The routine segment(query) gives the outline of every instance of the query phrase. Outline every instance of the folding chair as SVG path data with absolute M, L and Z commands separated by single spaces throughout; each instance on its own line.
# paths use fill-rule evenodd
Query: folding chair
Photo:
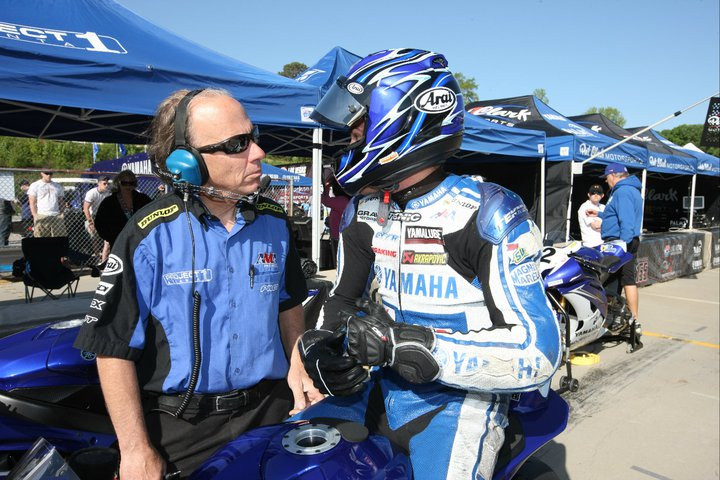
M 39 237 L 22 239 L 22 249 L 26 264 L 23 274 L 23 282 L 25 286 L 25 303 L 32 302 L 35 288 L 39 288 L 49 297 L 54 300 L 67 293 L 68 298 L 75 296 L 80 278 L 62 263 L 62 258 L 67 256 L 69 248 L 69 242 L 68 237 Z M 53 294 L 52 290 L 62 289 L 59 295 Z

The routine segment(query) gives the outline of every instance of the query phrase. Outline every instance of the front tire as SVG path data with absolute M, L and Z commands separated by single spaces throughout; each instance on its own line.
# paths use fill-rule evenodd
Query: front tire
M 552 468 L 542 461 L 531 457 L 528 461 L 526 461 L 514 477 L 513 480 L 560 480 L 560 478 L 552 469 Z

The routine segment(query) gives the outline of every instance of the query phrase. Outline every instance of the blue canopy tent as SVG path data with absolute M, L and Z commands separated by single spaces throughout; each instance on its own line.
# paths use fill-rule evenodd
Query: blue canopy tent
M 243 102 L 250 117 L 257 124 L 307 128 L 315 126 L 305 118 L 319 98 L 317 89 L 260 69 L 207 49 L 156 26 L 111 0 L 61 0 L 45 1 L 40 5 L 22 0 L 4 0 L 0 17 L 0 134 L 41 138 L 122 143 L 146 143 L 141 134 L 160 101 L 173 91 L 182 88 L 199 88 L 209 86 L 224 88 Z
M 555 236 L 569 237 L 570 227 L 573 184 L 572 161 L 581 162 L 615 143 L 613 139 L 584 127 L 568 119 L 532 95 L 474 102 L 466 106 L 468 113 L 510 128 L 538 130 L 545 133 L 546 139 L 542 171 L 545 176 L 544 159 L 551 163 L 547 168 L 547 179 L 542 185 L 548 208 L 546 212 L 541 212 L 540 221 L 543 233 L 552 231 Z M 594 163 L 604 163 L 619 162 L 631 167 L 644 168 L 647 162 L 647 150 L 638 146 L 625 144 L 594 159 Z

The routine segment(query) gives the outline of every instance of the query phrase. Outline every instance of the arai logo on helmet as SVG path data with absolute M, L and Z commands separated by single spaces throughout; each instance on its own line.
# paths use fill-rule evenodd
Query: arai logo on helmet
M 351 82 L 346 87 L 349 92 L 356 95 L 362 94 L 364 91 L 364 87 L 360 84 L 356 82 Z
M 437 87 L 429 90 L 420 95 L 415 101 L 415 108 L 426 113 L 441 113 L 453 109 L 456 104 L 456 95 L 451 89 L 444 87 Z

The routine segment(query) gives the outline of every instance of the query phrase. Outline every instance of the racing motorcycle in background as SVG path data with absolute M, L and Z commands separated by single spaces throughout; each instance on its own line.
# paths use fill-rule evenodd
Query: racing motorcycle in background
M 579 389 L 579 381 L 572 377 L 570 357 L 571 352 L 598 340 L 618 341 L 627 342 L 627 352 L 631 353 L 641 348 L 642 328 L 631 313 L 623 297 L 612 292 L 605 291 L 604 287 L 610 275 L 616 273 L 626 263 L 632 259 L 632 255 L 625 252 L 623 247 L 615 243 L 605 243 L 593 248 L 585 247 L 577 240 L 562 245 L 544 247 L 539 266 L 547 296 L 556 313 L 561 326 L 565 364 L 567 375 L 560 377 L 560 387 L 574 392 Z

